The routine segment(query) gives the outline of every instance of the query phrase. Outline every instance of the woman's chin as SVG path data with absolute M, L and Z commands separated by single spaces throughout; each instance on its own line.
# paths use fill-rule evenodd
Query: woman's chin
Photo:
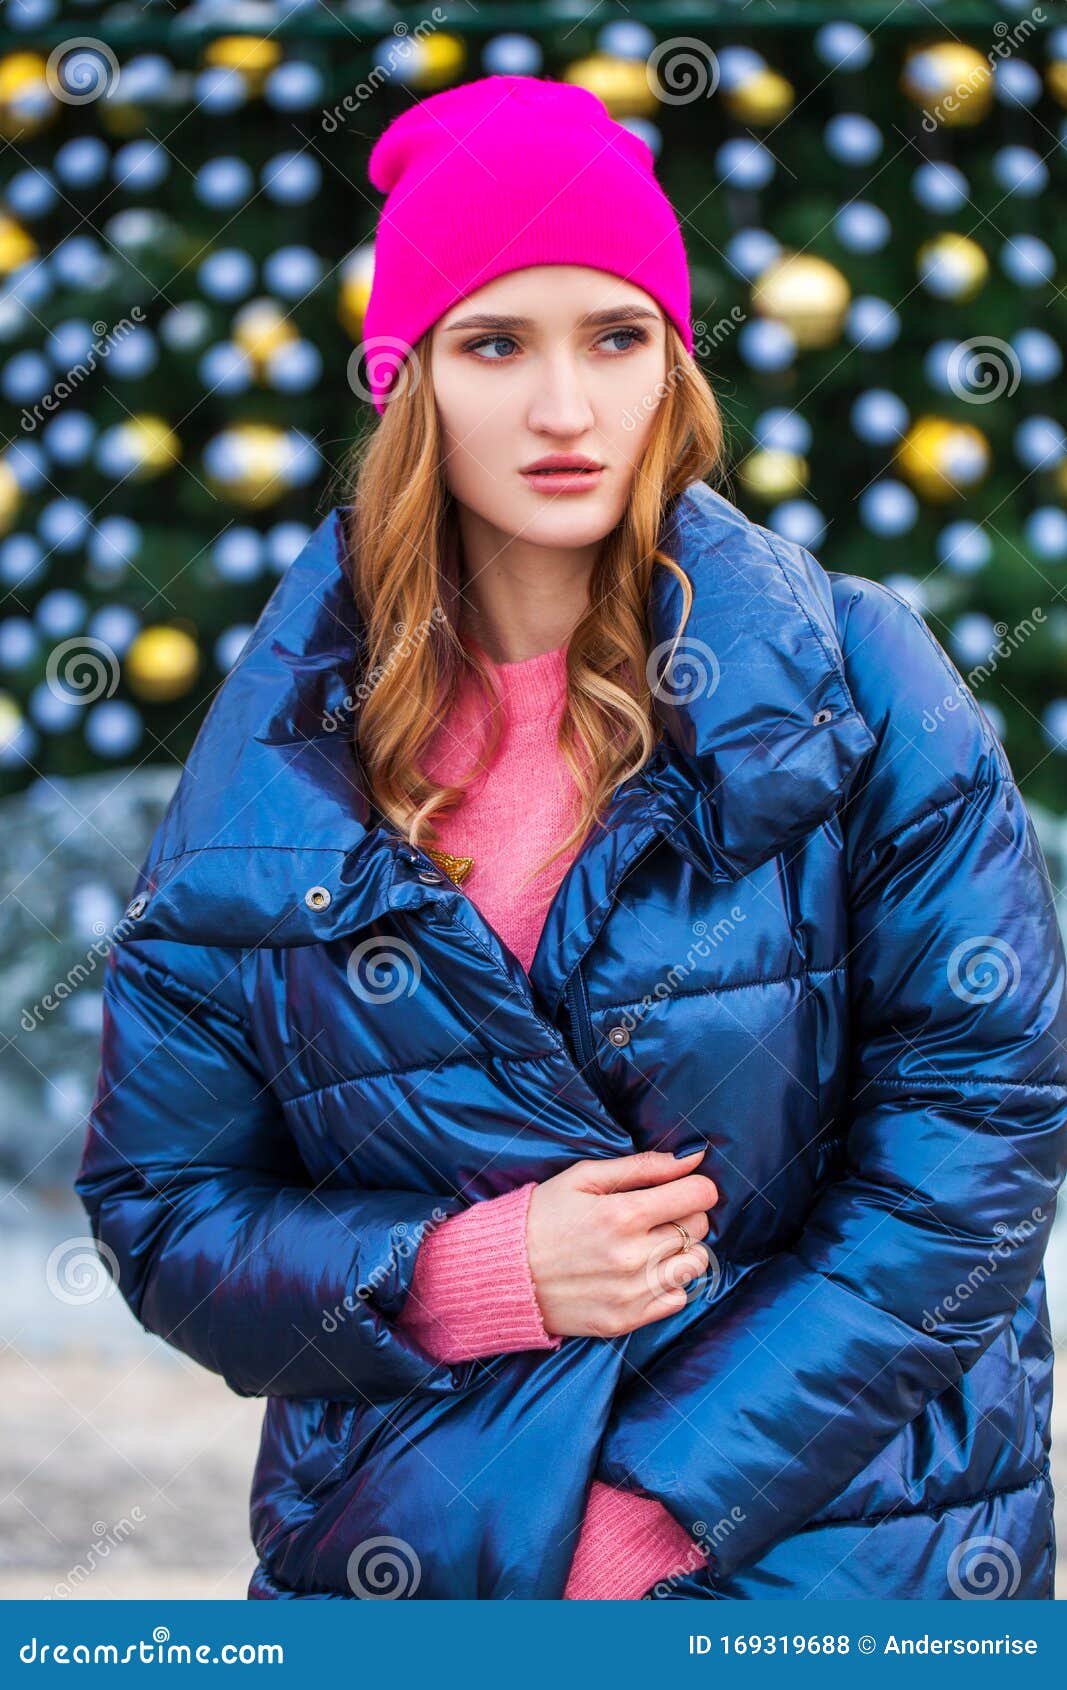
M 517 537 L 531 543 L 559 547 L 586 547 L 602 541 L 616 525 L 622 513 L 614 508 L 619 501 L 593 493 L 579 501 L 564 496 L 551 501 L 534 492 L 525 495 L 510 512 L 509 527 L 514 526 L 516 510 L 522 515 L 515 531 Z

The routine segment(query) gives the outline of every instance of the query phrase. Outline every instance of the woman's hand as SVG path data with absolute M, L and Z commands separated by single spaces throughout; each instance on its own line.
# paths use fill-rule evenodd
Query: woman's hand
M 698 1242 L 709 1230 L 708 1211 L 718 1202 L 718 1190 L 710 1178 L 692 1171 L 706 1150 L 700 1149 L 685 1157 L 650 1151 L 610 1159 L 585 1159 L 537 1185 L 531 1195 L 527 1223 L 527 1253 L 545 1328 L 551 1335 L 619 1336 L 682 1309 L 687 1299 L 685 1287 L 708 1271 L 711 1252 Z M 694 1243 L 683 1253 L 674 1221 L 683 1224 Z

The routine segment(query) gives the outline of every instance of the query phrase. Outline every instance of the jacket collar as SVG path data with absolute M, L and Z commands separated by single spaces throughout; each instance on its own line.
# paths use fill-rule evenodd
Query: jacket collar
M 807 550 L 756 524 L 704 482 L 694 482 L 677 502 L 660 545 L 681 564 L 693 587 L 693 601 L 684 633 L 655 693 L 670 745 L 649 776 L 676 818 L 672 843 L 715 880 L 734 880 L 797 843 L 832 814 L 876 738 L 857 709 L 846 682 L 829 576 Z M 681 589 L 664 569 L 655 576 L 651 607 L 653 638 L 666 657 L 682 612 Z
M 307 944 L 350 932 L 415 892 L 392 893 L 399 861 L 413 862 L 395 833 L 378 818 L 347 733 L 362 629 L 345 574 L 344 506 L 324 517 L 279 582 L 209 710 L 143 866 L 128 913 L 137 916 L 137 935 L 242 947 Z M 663 669 L 682 610 L 681 588 L 667 570 L 657 570 L 650 602 L 656 708 L 666 735 L 648 766 L 617 789 L 608 811 L 610 833 L 574 879 L 573 895 L 596 893 L 598 872 L 624 860 L 620 838 L 654 824 L 681 854 L 714 880 L 735 879 L 801 839 L 833 812 L 874 738 L 846 688 L 828 577 L 808 552 L 758 526 L 703 482 L 693 482 L 674 503 L 659 540 L 693 584 L 693 604 L 669 672 Z

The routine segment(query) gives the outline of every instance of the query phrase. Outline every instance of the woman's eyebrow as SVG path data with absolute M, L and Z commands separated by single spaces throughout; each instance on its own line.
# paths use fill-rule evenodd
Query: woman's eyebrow
M 465 331 L 474 328 L 489 328 L 501 330 L 529 329 L 534 326 L 532 319 L 510 314 L 480 313 L 466 316 L 447 325 L 445 332 Z M 634 304 L 600 309 L 578 320 L 576 327 L 589 327 L 625 320 L 643 319 L 657 320 L 657 313 L 645 306 Z

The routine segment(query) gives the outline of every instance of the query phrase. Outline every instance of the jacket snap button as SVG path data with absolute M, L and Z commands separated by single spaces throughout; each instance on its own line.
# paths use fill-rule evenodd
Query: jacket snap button
M 623 1025 L 619 1025 L 612 1028 L 608 1031 L 607 1037 L 610 1042 L 617 1047 L 625 1046 L 629 1041 L 630 1033 Z
M 424 870 L 419 872 L 419 880 L 429 883 L 436 883 L 440 881 L 442 877 L 438 872 L 429 870 Z
M 141 916 L 146 908 L 149 900 L 145 894 L 139 894 L 128 905 L 125 913 L 128 918 L 135 919 Z
M 325 886 L 317 885 L 310 888 L 305 894 L 304 901 L 311 909 L 320 910 L 326 908 L 331 901 L 331 893 Z
M 823 708 L 816 712 L 812 719 L 813 725 L 818 726 L 823 725 L 832 719 L 833 712 L 828 708 Z

